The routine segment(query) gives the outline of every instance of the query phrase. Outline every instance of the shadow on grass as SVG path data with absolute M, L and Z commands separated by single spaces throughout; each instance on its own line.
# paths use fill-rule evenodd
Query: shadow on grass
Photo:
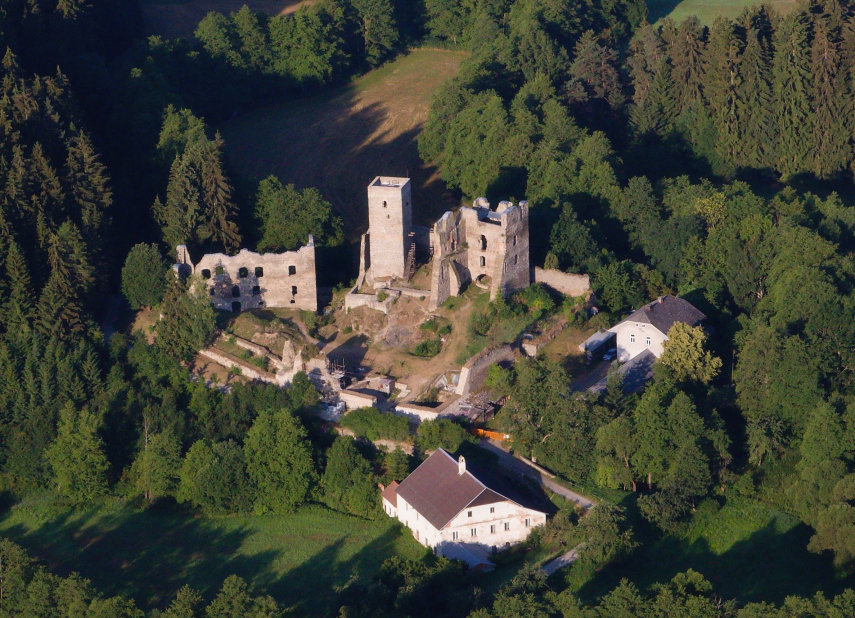
M 215 596 L 224 579 L 233 574 L 244 578 L 256 594 L 271 594 L 283 607 L 294 607 L 309 616 L 324 616 L 337 609 L 339 591 L 351 581 L 366 579 L 375 574 L 384 560 L 394 554 L 401 530 L 392 526 L 353 553 L 353 545 L 363 543 L 362 536 L 373 532 L 358 525 L 354 529 L 333 533 L 328 543 L 307 557 L 283 556 L 294 544 L 293 518 L 281 517 L 265 531 L 272 539 L 273 548 L 258 547 L 262 540 L 250 538 L 259 534 L 259 528 L 237 520 L 201 517 L 172 503 L 165 503 L 142 511 L 120 506 L 63 512 L 40 519 L 31 526 L 20 523 L 4 526 L 1 534 L 24 547 L 54 573 L 64 576 L 77 571 L 105 595 L 122 595 L 134 599 L 142 609 L 164 608 L 183 585 L 189 585 L 209 600 Z M 345 517 L 332 513 L 329 525 L 325 527 L 323 508 L 315 507 L 300 529 L 309 544 L 326 542 L 335 519 Z M 300 562 L 289 569 L 289 562 Z M 7 510 L 3 519 L 11 517 Z
M 633 582 L 642 590 L 649 590 L 653 584 L 667 582 L 677 574 L 693 568 L 710 581 L 716 594 L 725 599 L 734 599 L 741 603 L 765 601 L 780 604 L 789 595 L 809 597 L 820 590 L 829 596 L 838 594 L 855 583 L 852 578 L 837 578 L 830 555 L 819 555 L 808 552 L 806 546 L 813 532 L 806 525 L 798 524 L 785 532 L 778 530 L 773 519 L 746 539 L 736 542 L 722 553 L 714 552 L 706 538 L 691 540 L 681 536 L 669 535 L 644 544 L 622 563 L 611 565 L 596 573 L 590 573 L 591 578 L 579 587 L 578 594 L 586 601 L 591 602 L 612 590 L 625 578 Z M 574 575 L 567 573 L 567 582 L 573 586 Z

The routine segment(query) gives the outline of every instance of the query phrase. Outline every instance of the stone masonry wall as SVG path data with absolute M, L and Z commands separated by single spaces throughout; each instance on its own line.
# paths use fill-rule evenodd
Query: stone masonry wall
M 274 254 L 260 254 L 244 249 L 235 256 L 220 254 L 206 254 L 193 268 L 193 272 L 203 278 L 213 305 L 217 310 L 236 311 L 268 307 L 292 308 L 316 312 L 318 308 L 314 244 L 310 237 L 309 244 L 296 251 Z
M 539 267 L 535 267 L 532 272 L 532 280 L 537 283 L 541 283 L 563 294 L 573 297 L 585 296 L 591 291 L 589 276 L 585 275 L 565 273 L 554 269 L 546 270 Z
M 481 388 L 485 382 L 490 365 L 500 362 L 512 362 L 515 357 L 513 349 L 507 344 L 496 348 L 489 348 L 470 359 L 461 370 L 456 391 L 458 395 L 465 397 Z
M 372 240 L 369 244 L 371 269 L 373 279 L 396 278 L 405 278 L 406 258 L 411 240 L 409 235 L 412 227 L 411 186 L 410 179 L 377 176 L 368 187 L 369 231 Z

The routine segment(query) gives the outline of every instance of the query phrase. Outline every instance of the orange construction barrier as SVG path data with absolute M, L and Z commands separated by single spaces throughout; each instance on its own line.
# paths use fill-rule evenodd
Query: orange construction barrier
M 488 430 L 473 428 L 469 431 L 474 435 L 480 437 L 502 441 L 512 441 L 511 435 Z

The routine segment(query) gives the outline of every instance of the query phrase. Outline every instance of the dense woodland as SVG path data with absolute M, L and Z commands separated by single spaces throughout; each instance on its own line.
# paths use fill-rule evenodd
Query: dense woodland
M 648 25 L 644 2 L 528 0 L 322 0 L 287 16 L 209 13 L 191 41 L 142 37 L 139 7 L 134 0 L 7 0 L 0 3 L 0 183 L 0 468 L 4 493 L 11 501 L 46 495 L 66 506 L 81 507 L 112 495 L 146 504 L 172 500 L 201 515 L 288 513 L 310 501 L 359 517 L 378 517 L 376 481 L 402 480 L 416 462 L 399 450 L 384 454 L 324 431 L 312 415 L 318 394 L 303 375 L 288 389 L 237 385 L 227 395 L 192 380 L 183 364 L 214 332 L 214 310 L 166 268 L 175 244 L 229 251 L 248 245 L 263 250 L 293 250 L 310 234 L 328 248 L 344 242 L 345 225 L 319 191 L 286 186 L 272 177 L 256 185 L 231 174 L 216 127 L 234 114 L 262 103 L 336 86 L 421 42 L 468 50 L 459 75 L 440 90 L 419 143 L 420 152 L 462 196 L 529 199 L 535 264 L 591 274 L 602 309 L 593 326 L 607 326 L 656 296 L 676 292 L 707 313 L 706 331 L 678 328 L 644 395 L 626 397 L 615 374 L 602 398 L 571 394 L 566 369 L 539 359 L 490 372 L 490 389 L 512 398 L 500 417 L 518 449 L 581 487 L 634 491 L 638 519 L 604 503 L 584 519 L 562 511 L 529 544 L 550 547 L 585 541 L 582 562 L 596 569 L 630 558 L 638 545 L 630 521 L 668 535 L 681 530 L 702 505 L 739 496 L 795 514 L 814 530 L 808 549 L 832 554 L 841 577 L 851 573 L 855 556 L 855 324 L 855 216 L 852 205 L 855 6 L 834 1 L 805 3 L 784 17 L 763 6 L 705 28 L 696 19 Z M 599 600 L 585 602 L 526 568 L 496 594 L 482 590 L 455 562 L 389 560 L 370 581 L 338 592 L 342 616 L 797 616 L 852 616 L 854 595 L 788 599 L 783 607 L 718 598 L 711 584 L 693 570 L 645 591 L 626 581 Z M 15 545 L 1 541 L 0 616 L 142 616 L 131 600 L 103 597 L 83 578 L 53 576 Z M 183 588 L 160 616 L 278 616 L 276 600 L 248 593 L 245 582 L 230 577 L 214 599 Z M 155 343 L 117 332 L 107 342 L 99 325 L 120 296 L 133 308 L 160 307 Z M 493 321 L 566 309 L 537 290 L 492 305 L 470 325 L 473 337 L 485 334 Z M 463 428 L 442 420 L 420 426 L 416 451 L 472 449 Z M 359 437 L 399 439 L 408 429 L 379 413 L 349 414 L 347 424 Z

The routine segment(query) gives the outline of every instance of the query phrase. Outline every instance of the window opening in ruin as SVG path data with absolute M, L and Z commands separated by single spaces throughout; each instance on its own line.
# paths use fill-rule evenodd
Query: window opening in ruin
M 513 246 L 516 246 L 517 242 L 517 237 L 516 233 L 513 237 Z
M 209 292 L 211 297 L 215 295 L 215 291 L 214 288 L 210 288 Z
M 201 272 L 203 279 L 207 280 L 211 278 L 211 271 L 208 269 L 203 269 Z
M 241 296 L 241 294 L 239 286 L 233 286 L 232 289 L 232 296 L 233 298 L 237 298 Z
M 293 299 L 291 299 L 290 302 L 290 304 L 295 304 L 295 300 Z
M 514 264 L 517 265 L 518 263 L 518 255 L 515 255 L 514 258 Z
M 264 276 L 264 272 L 262 267 L 255 267 L 255 276 L 256 278 L 260 278 Z
M 261 290 L 260 286 L 253 286 L 252 291 L 253 296 L 256 296 L 260 295 L 261 291 Z
M 241 303 L 239 302 L 232 302 L 232 312 L 236 313 L 240 313 L 241 311 Z
M 480 239 L 480 249 L 484 252 L 487 248 L 487 241 L 485 236 L 481 234 Z
M 288 268 L 288 274 L 291 275 L 296 275 L 296 266 L 292 265 L 291 264 Z
M 387 206 L 387 202 L 385 201 L 383 201 L 383 207 L 386 208 Z
M 296 296 L 297 294 L 297 286 L 291 286 L 291 291 L 292 295 Z
M 483 267 L 486 265 L 486 260 L 484 256 L 481 256 L 479 260 L 480 266 Z
M 239 278 L 246 278 L 249 276 L 247 267 L 240 267 L 238 273 Z
M 220 275 L 224 274 L 224 267 L 222 266 L 217 266 L 215 269 L 215 273 L 218 275 Z

